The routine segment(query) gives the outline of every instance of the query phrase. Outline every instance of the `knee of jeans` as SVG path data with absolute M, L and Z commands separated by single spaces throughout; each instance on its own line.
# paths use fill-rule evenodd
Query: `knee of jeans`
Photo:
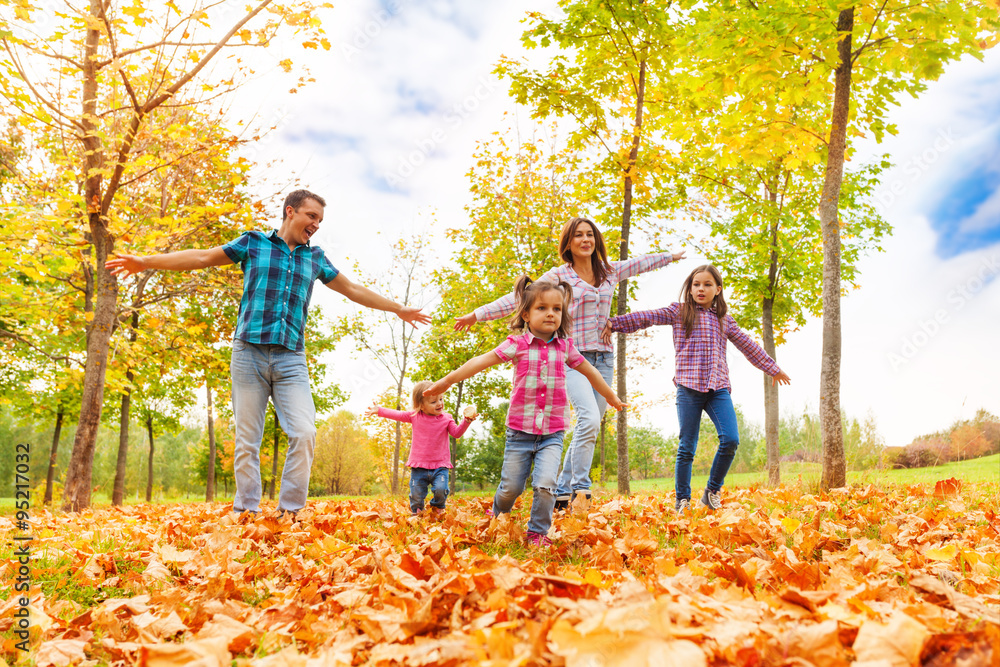
M 738 438 L 733 439 L 725 439 L 720 441 L 720 450 L 728 452 L 735 452 L 739 446 L 740 442 Z
M 682 448 L 678 449 L 676 457 L 678 462 L 692 462 L 695 456 L 695 451 Z
M 556 486 L 554 483 L 550 485 L 546 484 L 535 486 L 533 488 L 533 493 L 550 496 L 556 496 Z

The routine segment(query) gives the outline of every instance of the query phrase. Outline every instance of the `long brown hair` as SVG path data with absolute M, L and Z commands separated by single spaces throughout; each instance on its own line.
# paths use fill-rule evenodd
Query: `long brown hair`
M 695 275 L 704 272 L 709 272 L 719 287 L 723 287 L 723 281 L 720 271 L 710 263 L 695 268 L 686 279 L 682 287 L 680 295 L 682 321 L 685 331 L 685 337 L 690 338 L 698 317 L 697 305 L 691 294 L 692 283 Z M 724 330 L 724 319 L 728 308 L 721 290 L 715 297 L 710 307 L 713 309 L 719 320 L 720 328 Z
M 569 308 L 572 300 L 572 287 L 566 282 L 561 280 L 557 283 L 548 281 L 533 281 L 528 275 L 523 275 L 518 280 L 515 286 L 515 294 L 518 300 L 518 305 L 510 322 L 510 329 L 514 331 L 523 331 L 527 326 L 527 322 L 523 316 L 524 312 L 531 309 L 540 294 L 552 290 L 562 293 L 562 313 L 560 325 L 555 334 L 561 338 L 567 338 L 571 336 L 572 321 Z
M 559 251 L 561 258 L 569 264 L 573 264 L 573 257 L 570 248 L 570 244 L 576 232 L 578 226 L 583 223 L 589 224 L 594 232 L 595 246 L 591 259 L 595 282 L 598 287 L 604 283 L 613 268 L 608 260 L 606 246 L 602 234 L 594 222 L 586 218 L 574 217 L 566 223 L 561 234 L 559 244 Z

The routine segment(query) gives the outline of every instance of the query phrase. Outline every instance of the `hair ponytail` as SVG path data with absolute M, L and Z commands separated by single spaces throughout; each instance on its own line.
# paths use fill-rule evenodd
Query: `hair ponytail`
M 555 334 L 562 338 L 570 338 L 572 329 L 572 318 L 570 312 L 573 291 L 570 284 L 562 280 L 557 282 L 543 281 L 534 281 L 527 275 L 522 275 L 516 282 L 514 290 L 518 305 L 510 321 L 510 329 L 514 331 L 522 331 L 528 326 L 523 314 L 532 308 L 539 295 L 549 291 L 559 292 L 562 296 L 562 311 L 560 325 Z

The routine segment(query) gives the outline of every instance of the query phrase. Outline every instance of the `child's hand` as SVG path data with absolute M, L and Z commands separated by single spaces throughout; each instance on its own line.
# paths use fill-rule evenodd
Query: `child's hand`
M 377 402 L 373 401 L 373 404 L 366 409 L 363 414 L 368 417 L 377 416 L 379 406 L 378 406 Z
M 470 405 L 463 409 L 463 418 L 471 422 L 476 420 L 475 419 L 479 416 L 475 407 Z
M 779 371 L 779 373 L 772 377 L 772 387 L 776 384 L 782 384 L 786 385 L 790 384 L 790 377 L 783 371 Z
M 443 395 L 452 385 L 443 379 L 435 382 L 433 385 L 423 392 L 423 396 L 426 397 L 436 395 Z
M 601 333 L 600 338 L 607 344 L 611 344 L 612 335 L 613 331 L 612 332 L 610 318 L 606 323 L 604 328 Z
M 628 404 L 624 403 L 615 395 L 613 401 L 608 400 L 608 405 L 617 411 L 621 411 L 627 408 Z
M 675 252 L 671 252 L 672 257 L 671 262 L 675 262 L 684 259 L 686 253 L 682 250 Z
M 468 329 L 478 321 L 475 312 L 456 318 L 454 328 L 457 331 L 462 331 Z

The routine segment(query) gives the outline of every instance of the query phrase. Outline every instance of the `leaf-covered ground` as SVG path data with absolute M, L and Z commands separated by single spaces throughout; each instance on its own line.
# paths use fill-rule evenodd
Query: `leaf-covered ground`
M 799 489 L 727 491 L 723 511 L 674 515 L 672 495 L 646 495 L 597 501 L 589 511 L 556 515 L 553 549 L 527 548 L 522 539 L 530 495 L 520 499 L 511 520 L 490 521 L 485 515 L 489 497 L 451 500 L 445 514 L 410 517 L 404 500 L 313 501 L 295 522 L 266 514 L 251 522 L 234 522 L 223 504 L 126 507 L 69 515 L 35 512 L 32 656 L 35 664 L 327 666 L 342 665 L 818 665 L 984 665 L 1000 663 L 1000 525 L 997 484 L 855 488 L 811 496 Z M 16 597 L 0 604 L 3 659 L 12 664 L 18 657 L 13 632 Z M 13 581 L 13 522 L 0 516 L 6 558 L 0 580 Z

